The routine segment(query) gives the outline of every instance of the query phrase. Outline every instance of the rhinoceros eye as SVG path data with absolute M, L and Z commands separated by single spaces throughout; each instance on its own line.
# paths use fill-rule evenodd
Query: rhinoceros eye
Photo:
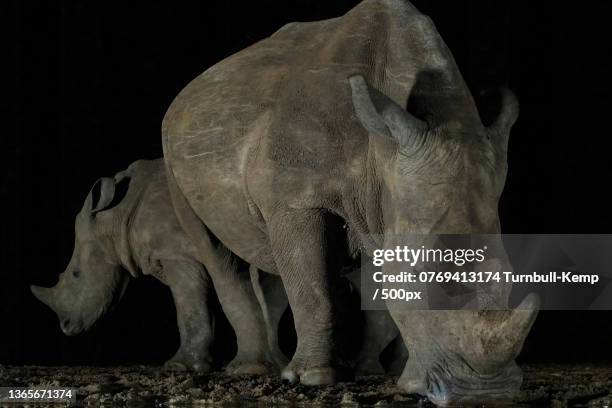
M 73 273 L 72 273 L 75 278 L 78 278 L 80 275 L 80 271 L 78 270 L 74 270 Z

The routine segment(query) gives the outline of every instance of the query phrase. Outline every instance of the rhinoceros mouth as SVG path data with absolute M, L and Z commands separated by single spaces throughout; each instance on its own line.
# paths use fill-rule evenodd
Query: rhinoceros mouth
M 444 364 L 436 364 L 428 370 L 426 377 L 426 384 L 427 396 L 434 404 L 444 406 L 462 404 L 479 404 L 504 401 L 510 400 L 516 396 L 522 383 L 522 370 L 512 361 L 505 367 L 491 375 L 481 374 L 465 363 L 459 366 Z
M 85 329 L 84 325 L 72 318 L 66 317 L 60 317 L 60 327 L 63 333 L 68 336 L 73 336 L 78 334 L 84 331 Z

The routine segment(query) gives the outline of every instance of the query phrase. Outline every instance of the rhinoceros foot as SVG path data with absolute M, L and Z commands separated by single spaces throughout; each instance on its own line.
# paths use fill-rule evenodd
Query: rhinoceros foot
M 236 356 L 225 368 L 226 373 L 230 375 L 261 375 L 278 374 L 279 368 L 273 359 L 253 358 L 238 356 Z
M 334 367 L 330 366 L 318 367 L 309 367 L 294 360 L 282 371 L 281 377 L 286 381 L 290 383 L 295 383 L 299 382 L 305 385 L 315 386 L 320 385 L 332 385 L 340 381 L 348 381 L 353 379 L 354 377 L 352 370 L 345 367 Z
M 204 357 L 193 357 L 179 352 L 169 360 L 164 363 L 164 369 L 171 371 L 194 371 L 202 373 L 207 373 L 213 371 L 212 365 L 210 358 Z

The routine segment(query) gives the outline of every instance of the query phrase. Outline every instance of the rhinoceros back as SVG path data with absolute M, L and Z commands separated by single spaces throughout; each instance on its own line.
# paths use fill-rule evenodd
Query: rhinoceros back
M 266 209 L 254 203 L 248 182 L 259 176 L 259 188 L 282 189 L 285 195 L 298 194 L 299 190 L 321 188 L 322 179 L 329 185 L 342 185 L 353 160 L 367 149 L 367 134 L 355 117 L 351 102 L 348 78 L 359 73 L 372 84 L 404 107 L 419 76 L 426 72 L 437 73 L 435 86 L 425 86 L 420 92 L 429 96 L 428 107 L 451 106 L 447 103 L 435 103 L 437 98 L 469 98 L 451 56 L 429 19 L 421 14 L 406 0 L 366 0 L 342 17 L 316 22 L 289 24 L 267 38 L 216 64 L 191 82 L 175 99 L 164 118 L 163 137 L 165 159 L 178 187 L 197 215 L 226 245 L 250 262 L 267 250 L 265 227 Z M 299 182 L 280 188 L 284 173 L 290 172 Z M 249 237 L 253 243 L 244 245 L 245 237 Z

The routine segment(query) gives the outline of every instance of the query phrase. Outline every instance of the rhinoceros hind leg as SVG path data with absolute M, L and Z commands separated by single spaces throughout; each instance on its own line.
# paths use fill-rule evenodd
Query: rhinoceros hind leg
M 392 361 L 388 365 L 386 369 L 387 373 L 393 375 L 400 375 L 402 374 L 406 364 L 409 357 L 409 354 L 403 339 L 399 334 L 393 341 L 390 346 L 392 349 Z
M 208 260 L 207 267 L 214 284 L 221 306 L 236 335 L 237 345 L 237 353 L 234 359 L 226 366 L 225 371 L 229 374 L 253 374 L 260 375 L 278 373 L 279 368 L 268 346 L 266 326 L 261 308 L 255 294 L 248 271 L 240 270 L 238 259 L 225 247 L 220 245 L 216 248 L 215 259 Z
M 250 265 L 250 271 L 251 279 L 255 293 L 260 304 L 263 314 L 267 329 L 269 347 L 272 354 L 279 367 L 285 368 L 289 361 L 282 352 L 279 346 L 278 335 L 279 325 L 283 314 L 288 306 L 288 300 L 280 277 L 263 272 L 253 265 Z
M 355 367 L 356 374 L 361 375 L 380 375 L 385 374 L 385 370 L 379 359 L 377 358 L 367 358 L 363 359 L 363 358 L 359 360 Z
M 361 375 L 384 374 L 386 371 L 381 362 L 380 357 L 383 351 L 395 338 L 399 336 L 399 331 L 388 311 L 365 310 L 363 314 L 364 318 L 363 341 L 360 349 L 355 361 L 355 371 Z M 361 270 L 357 269 L 346 275 L 357 291 L 361 291 Z

